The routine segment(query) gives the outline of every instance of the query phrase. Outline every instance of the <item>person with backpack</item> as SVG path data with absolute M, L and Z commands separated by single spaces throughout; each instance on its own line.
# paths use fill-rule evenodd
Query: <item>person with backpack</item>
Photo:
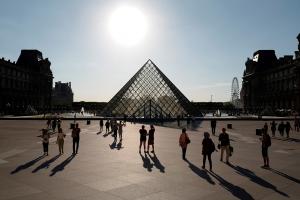
M 190 142 L 190 140 L 186 132 L 186 129 L 184 128 L 183 127 L 182 132 L 179 139 L 179 146 L 181 146 L 182 150 L 182 159 L 185 160 L 186 160 L 186 153 L 187 147 Z
M 211 155 L 216 149 L 215 150 L 215 145 L 210 137 L 209 133 L 208 132 L 204 132 L 204 138 L 202 142 L 202 150 L 203 160 L 203 164 L 202 169 L 205 169 L 206 157 L 208 158 L 209 163 L 210 167 L 210 171 L 212 171 L 212 164 Z
M 268 149 L 271 145 L 271 139 L 268 133 L 267 132 L 263 132 L 262 139 L 261 137 L 262 151 L 262 155 L 264 163 L 265 164 L 261 167 L 268 168 L 269 168 L 269 162 Z

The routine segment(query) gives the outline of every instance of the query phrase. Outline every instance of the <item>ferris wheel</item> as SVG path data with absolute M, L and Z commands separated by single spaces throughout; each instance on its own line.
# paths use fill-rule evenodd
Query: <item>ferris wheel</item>
M 237 104 L 239 99 L 240 99 L 240 94 L 238 81 L 237 77 L 234 77 L 232 81 L 231 94 L 231 102 L 235 105 Z

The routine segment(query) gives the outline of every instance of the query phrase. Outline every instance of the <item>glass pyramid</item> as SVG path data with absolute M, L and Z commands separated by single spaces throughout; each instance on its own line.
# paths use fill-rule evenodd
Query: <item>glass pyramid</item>
M 158 118 L 159 117 L 173 117 L 185 115 L 194 113 L 193 112 L 192 104 L 160 70 L 151 60 L 148 60 L 141 68 L 121 89 L 108 103 L 102 112 L 102 116 L 113 116 L 120 117 L 126 115 L 130 117 Z

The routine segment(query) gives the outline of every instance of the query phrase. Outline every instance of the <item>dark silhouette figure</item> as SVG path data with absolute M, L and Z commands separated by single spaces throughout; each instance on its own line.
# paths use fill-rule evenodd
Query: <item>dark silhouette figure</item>
M 42 155 L 24 164 L 20 165 L 14 170 L 9 174 L 14 174 L 22 170 L 24 170 L 30 167 L 45 157 L 45 155 Z
M 217 122 L 216 119 L 212 119 L 211 122 L 211 124 L 212 134 L 215 135 L 216 126 Z
M 110 125 L 109 121 L 107 120 L 105 124 L 106 129 L 106 133 L 109 133 Z
M 78 153 L 79 145 L 80 137 L 80 133 L 81 131 L 79 127 L 78 123 L 76 123 L 76 127 L 72 130 L 73 146 L 73 153 L 74 155 Z
M 215 185 L 215 183 L 208 174 L 206 170 L 203 170 L 199 168 L 188 160 L 186 158 L 185 161 L 189 164 L 189 168 L 196 174 L 200 177 L 204 179 L 209 183 Z
M 104 122 L 103 124 L 103 119 L 100 119 L 99 126 L 100 124 L 100 134 L 103 130 L 103 128 Z
M 265 187 L 271 189 L 276 192 L 283 196 L 288 197 L 290 197 L 287 194 L 281 191 L 280 191 L 273 185 L 267 181 L 263 179 L 262 178 L 257 176 L 254 172 L 248 169 L 238 166 L 229 165 L 234 169 L 235 169 L 237 173 L 248 178 L 249 178 L 249 180 L 263 187 Z
M 271 125 L 270 123 L 271 126 L 272 136 L 275 137 L 275 135 L 277 123 L 274 122 L 276 121 L 272 121 Z
M 226 153 L 226 163 L 229 164 L 230 148 L 230 141 L 229 136 L 226 132 L 226 129 L 224 128 L 222 128 L 222 132 L 219 136 L 219 141 L 221 152 L 220 162 L 221 161 L 223 161 L 223 156 L 225 150 Z
M 154 137 L 155 129 L 153 125 L 150 125 L 150 130 L 148 132 L 149 136 L 148 139 L 147 152 L 149 152 L 149 148 L 151 144 L 152 147 L 152 149 L 151 153 L 154 153 Z
M 151 159 L 153 162 L 155 167 L 161 171 L 159 172 L 165 173 L 165 168 L 161 163 L 159 159 L 157 157 L 155 153 L 154 152 L 152 157 L 149 153 L 150 160 Z
M 283 122 L 283 120 L 278 126 L 278 130 L 281 136 L 283 136 L 284 132 L 285 126 Z
M 292 128 L 289 122 L 286 122 L 285 129 L 287 136 L 288 139 L 289 137 L 290 130 L 292 129 Z
M 246 200 L 254 200 L 254 198 L 244 189 L 225 180 L 225 179 L 213 172 L 209 172 L 211 171 L 207 172 L 212 176 L 219 181 L 219 183 L 223 188 L 227 190 L 233 195 L 237 198 L 239 199 Z
M 58 165 L 54 167 L 51 171 L 51 174 L 48 176 L 54 176 L 57 172 L 62 171 L 63 171 L 67 164 L 68 165 L 70 163 L 75 156 L 73 153 L 72 155 L 71 155 L 65 160 Z
M 208 158 L 209 163 L 210 167 L 210 170 L 212 170 L 212 164 L 211 155 L 215 150 L 215 145 L 211 139 L 209 134 L 208 132 L 204 132 L 204 138 L 202 142 L 202 150 L 203 160 L 203 164 L 202 168 L 205 169 L 206 157 Z
M 152 171 L 153 165 L 150 161 L 150 160 L 147 155 L 148 154 L 144 154 L 144 157 L 140 152 L 140 155 L 143 161 L 143 167 L 146 168 L 150 173 Z
M 52 129 L 54 133 L 56 128 L 57 123 L 56 119 L 53 119 L 52 122 Z
M 139 149 L 139 153 L 141 153 L 141 148 L 143 144 L 144 150 L 144 152 L 146 152 L 146 148 L 145 146 L 147 145 L 145 145 L 147 138 L 147 130 L 145 130 L 145 126 L 143 124 L 142 127 L 139 131 L 140 135 L 140 142 Z
M 44 162 L 37 167 L 31 172 L 34 173 L 35 173 L 40 170 L 44 168 L 49 168 L 51 163 L 58 159 L 60 157 L 60 153 L 59 155 L 57 155 L 50 159 Z
M 284 173 L 274 169 L 270 168 L 269 170 L 272 172 L 277 174 L 281 176 L 297 183 L 300 184 L 300 180 L 296 178 L 290 176 Z
M 263 132 L 263 134 L 261 138 L 259 139 L 261 139 L 262 155 L 264 163 L 263 167 L 264 167 L 268 168 L 269 166 L 269 162 L 268 149 L 271 145 L 271 139 L 268 133 L 267 132 Z

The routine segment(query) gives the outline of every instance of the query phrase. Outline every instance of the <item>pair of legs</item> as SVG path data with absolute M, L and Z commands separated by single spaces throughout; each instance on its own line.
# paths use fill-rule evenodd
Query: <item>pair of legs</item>
M 264 167 L 269 167 L 269 161 L 268 152 L 268 148 L 266 147 L 262 147 L 262 154 L 264 163 Z
M 154 153 L 154 141 L 150 141 L 148 140 L 147 150 L 149 153 L 149 148 L 151 144 L 152 147 L 152 151 L 150 152 Z
M 122 132 L 119 132 L 119 139 L 122 140 Z
M 216 127 L 211 127 L 212 131 L 212 134 L 215 135 L 215 133 Z
M 229 145 L 225 145 L 227 146 L 221 146 L 221 156 L 220 161 L 223 161 L 223 156 L 225 150 L 226 152 L 226 163 L 230 162 L 229 161 L 229 157 L 230 153 Z
M 203 154 L 203 164 L 202 168 L 205 169 L 206 157 L 207 157 L 209 162 L 210 168 L 211 171 L 212 169 L 212 165 L 211 154 Z
M 182 159 L 185 160 L 186 160 L 186 153 L 187 147 L 183 148 L 182 146 Z
M 143 144 L 144 150 L 145 153 L 146 151 L 145 145 L 146 141 L 146 140 L 140 140 L 139 151 L 140 152 L 141 152 L 141 148 Z
M 272 130 L 272 136 L 275 137 L 275 131 L 277 130 Z
M 103 126 L 100 126 L 100 132 L 104 131 L 103 130 Z
M 58 141 L 59 153 L 62 154 L 64 153 L 63 147 L 64 145 L 64 140 L 63 139 L 59 139 Z
M 47 143 L 43 142 L 43 147 L 44 155 L 48 155 L 48 147 L 49 143 Z
M 106 133 L 110 132 L 109 131 L 109 127 L 106 127 Z
M 288 139 L 289 137 L 289 131 L 286 131 L 287 137 Z
M 77 153 L 76 154 L 78 153 L 79 143 L 79 138 L 73 138 L 73 154 Z M 76 152 L 75 150 L 76 148 Z

